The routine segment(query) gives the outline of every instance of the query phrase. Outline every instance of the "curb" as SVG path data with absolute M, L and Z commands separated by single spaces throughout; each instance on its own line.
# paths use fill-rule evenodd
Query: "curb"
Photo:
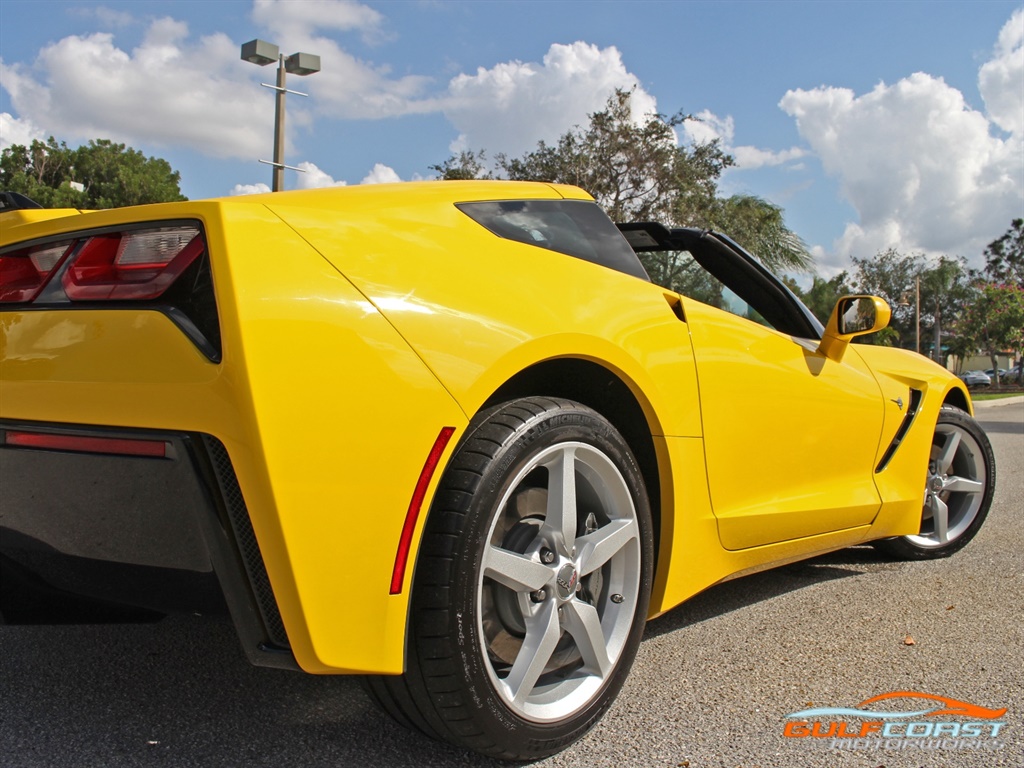
M 976 409 L 1011 404 L 1017 404 L 1024 403 L 1024 395 L 993 400 L 973 401 L 973 407 Z

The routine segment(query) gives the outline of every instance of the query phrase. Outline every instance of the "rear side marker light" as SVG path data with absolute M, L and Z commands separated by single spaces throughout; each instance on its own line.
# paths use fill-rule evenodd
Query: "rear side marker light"
M 107 454 L 164 458 L 167 454 L 167 443 L 163 441 L 127 439 L 14 431 L 6 431 L 4 443 L 11 446 L 30 448 L 88 453 Z
M 34 299 L 46 283 L 52 273 L 63 261 L 74 243 L 64 242 L 57 244 L 33 248 L 0 256 L 0 302 L 28 302 Z
M 150 300 L 159 297 L 204 251 L 204 243 L 196 227 L 172 227 L 92 237 L 86 242 L 63 275 L 63 287 L 67 297 L 73 301 L 124 300 Z
M 390 594 L 395 595 L 401 593 L 414 531 L 426 493 L 434 473 L 447 445 L 455 431 L 455 427 L 443 427 L 439 433 L 422 469 L 411 500 L 403 527 L 396 555 L 390 588 Z

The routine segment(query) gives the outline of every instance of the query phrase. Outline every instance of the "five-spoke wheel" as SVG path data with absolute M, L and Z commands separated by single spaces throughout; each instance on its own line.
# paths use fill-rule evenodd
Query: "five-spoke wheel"
M 497 507 L 485 549 L 477 602 L 478 629 L 490 679 L 507 706 L 524 719 L 540 722 L 555 722 L 585 707 L 607 681 L 626 643 L 636 615 L 641 573 L 640 531 L 634 502 L 621 472 L 609 456 L 584 442 L 562 442 L 538 452 L 519 470 Z

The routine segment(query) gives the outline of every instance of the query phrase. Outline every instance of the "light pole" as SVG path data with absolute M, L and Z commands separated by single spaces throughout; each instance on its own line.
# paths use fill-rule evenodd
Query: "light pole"
M 276 91 L 276 98 L 273 161 L 260 160 L 261 163 L 273 165 L 272 190 L 276 192 L 283 189 L 284 169 L 303 170 L 284 164 L 285 107 L 285 97 L 288 92 L 306 97 L 307 93 L 286 89 L 286 72 L 303 77 L 320 71 L 320 56 L 313 54 L 300 52 L 287 56 L 281 54 L 277 45 L 258 39 L 246 43 L 241 46 L 241 59 L 261 66 L 265 66 L 274 62 L 278 62 L 276 85 L 261 84 Z
M 920 274 L 917 274 L 915 281 L 915 291 L 916 295 L 915 310 L 916 344 L 916 351 L 919 355 L 921 350 L 920 337 L 921 325 L 920 320 L 921 316 L 920 301 Z

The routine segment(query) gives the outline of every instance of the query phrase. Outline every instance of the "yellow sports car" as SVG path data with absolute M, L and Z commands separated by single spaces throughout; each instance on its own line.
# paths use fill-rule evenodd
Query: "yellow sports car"
M 962 381 L 919 355 L 850 341 L 886 326 L 890 308 L 877 297 L 844 297 L 825 329 L 781 282 L 724 235 L 643 223 L 616 226 L 581 189 L 540 183 L 438 182 L 302 191 L 101 211 L 45 210 L 7 193 L 0 216 L 0 552 L 8 621 L 41 604 L 40 590 L 160 611 L 229 612 L 249 659 L 259 665 L 366 676 L 370 696 L 407 726 L 494 757 L 525 761 L 557 752 L 587 732 L 610 706 L 631 665 L 645 622 L 718 581 L 871 540 L 898 558 L 941 557 L 965 546 L 984 522 L 995 484 L 994 458 Z M 682 293 L 650 283 L 638 252 L 671 265 Z

